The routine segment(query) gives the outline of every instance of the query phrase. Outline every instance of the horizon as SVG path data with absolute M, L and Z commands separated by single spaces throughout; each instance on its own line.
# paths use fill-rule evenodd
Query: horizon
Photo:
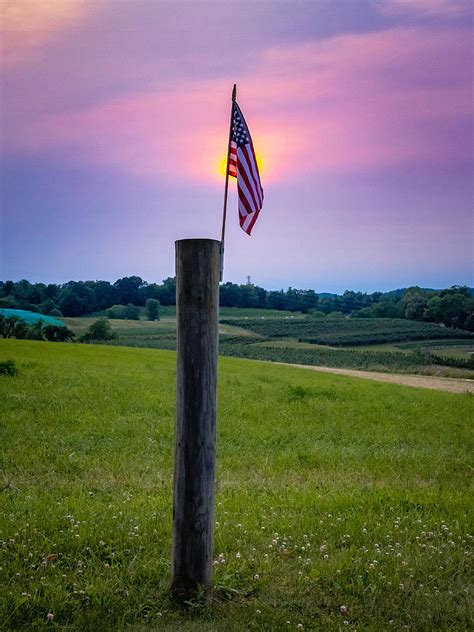
M 440 287 L 430 287 L 417 284 L 412 284 L 404 286 L 392 287 L 385 289 L 367 289 L 351 287 L 344 287 L 344 289 L 332 290 L 321 290 L 314 287 L 302 287 L 291 285 L 284 287 L 266 287 L 255 282 L 251 277 L 250 284 L 261 288 L 268 292 L 281 291 L 287 291 L 291 289 L 307 291 L 314 290 L 316 294 L 328 294 L 341 295 L 346 291 L 360 292 L 369 295 L 377 292 L 388 293 L 415 287 L 419 288 L 426 291 L 440 291 L 456 287 L 468 287 L 469 290 L 474 290 L 469 284 L 453 283 L 452 285 Z M 174 275 L 165 276 L 160 280 L 150 280 L 144 279 L 139 275 L 126 274 L 115 279 L 94 278 L 70 279 L 63 281 L 48 281 L 25 279 L 33 284 L 37 283 L 58 285 L 64 285 L 70 282 L 94 282 L 105 281 L 113 284 L 121 278 L 126 277 L 139 276 L 148 285 L 154 284 L 161 285 L 166 278 L 174 277 Z M 237 283 L 239 282 L 224 279 L 220 284 L 231 283 L 237 285 L 247 285 L 247 283 Z M 13 281 L 15 284 L 24 279 L 0 279 L 0 282 Z
M 225 160 L 232 87 L 237 82 L 237 99 L 250 129 L 260 166 L 266 201 L 250 238 L 238 226 L 235 182 L 230 182 L 224 280 L 243 285 L 248 275 L 261 287 L 310 289 L 339 294 L 348 289 L 370 293 L 410 287 L 448 288 L 454 285 L 473 286 L 473 184 L 472 5 L 468 0 L 386 0 L 349 3 L 339 0 L 283 0 L 273 3 L 241 2 L 238 7 L 214 0 L 147 3 L 135 0 L 71 0 L 67 2 L 2 4 L 2 64 L 0 102 L 2 109 L 0 279 L 63 283 L 71 279 L 119 279 L 133 269 L 142 279 L 174 276 L 174 240 L 194 237 L 217 238 L 220 232 L 224 185 L 222 164 Z

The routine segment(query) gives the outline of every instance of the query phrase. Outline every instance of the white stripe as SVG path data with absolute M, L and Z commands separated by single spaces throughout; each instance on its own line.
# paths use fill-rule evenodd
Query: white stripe
M 262 189 L 260 178 L 258 174 L 258 168 L 253 158 L 253 150 L 249 149 L 248 150 L 250 157 L 251 162 L 251 166 L 255 180 L 257 184 L 259 191 L 258 190 L 261 208 L 263 204 L 263 187 Z M 248 147 L 250 148 L 250 144 Z
M 240 199 L 239 199 L 238 203 L 239 213 L 241 217 L 244 217 L 252 214 L 248 214 L 247 211 L 244 206 Z
M 241 227 L 246 233 L 253 217 L 254 213 L 250 214 L 248 214 L 243 223 Z
M 251 177 L 249 177 L 248 171 L 246 167 L 246 163 L 243 161 L 239 161 L 239 166 L 246 174 L 249 181 L 250 187 L 250 191 L 242 177 L 239 180 L 239 185 L 245 188 L 246 196 L 253 211 L 261 209 L 259 197 L 255 189 L 253 181 Z M 250 195 L 253 193 L 254 202 Z
M 263 203 L 263 191 L 257 171 L 257 168 L 254 160 L 253 155 L 250 144 L 248 144 L 244 147 L 247 149 L 249 156 L 249 162 L 245 161 L 251 171 L 251 177 L 248 178 L 255 183 L 257 193 L 257 197 L 261 206 Z
M 239 147 L 238 154 L 239 164 L 243 167 L 246 173 L 257 203 L 258 208 L 255 210 L 260 210 L 263 202 L 261 193 L 254 183 L 254 177 L 252 169 L 253 165 L 249 165 L 247 161 L 245 156 Z M 250 162 L 253 163 L 252 157 L 250 154 Z M 259 183 L 258 177 L 256 180 L 258 187 Z M 252 208 L 256 205 L 252 204 Z
M 238 179 L 238 186 L 242 191 L 248 203 L 249 207 L 252 213 L 259 209 L 255 207 L 255 204 L 247 187 L 245 182 L 242 177 Z

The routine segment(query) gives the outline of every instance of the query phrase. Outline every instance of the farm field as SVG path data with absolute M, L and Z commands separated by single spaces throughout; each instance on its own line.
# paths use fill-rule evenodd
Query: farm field
M 473 335 L 467 331 L 442 327 L 436 324 L 402 319 L 376 318 L 363 319 L 359 318 L 322 318 L 318 319 L 304 318 L 296 318 L 291 320 L 261 319 L 244 319 L 234 320 L 233 324 L 269 338 L 291 337 L 303 342 L 335 346 L 349 346 L 386 343 L 415 340 L 458 339 L 472 339 Z
M 220 335 L 220 354 L 279 362 L 375 371 L 404 372 L 451 377 L 474 378 L 474 357 L 465 351 L 473 348 L 474 335 L 466 331 L 449 329 L 428 323 L 395 319 L 316 319 L 294 315 L 290 312 L 281 312 L 277 318 L 271 314 L 263 317 L 256 314 L 266 310 L 240 310 L 236 308 L 223 308 L 221 312 Z M 170 315 L 165 315 L 159 322 L 144 321 L 109 320 L 118 337 L 108 344 L 165 349 L 176 349 L 176 319 Z M 82 335 L 95 319 L 91 318 L 63 319 L 77 335 Z M 297 338 L 304 331 L 307 339 L 320 339 L 321 343 L 310 342 L 304 337 Z M 330 340 L 340 341 L 333 347 Z M 233 318 L 222 315 L 223 310 Z M 242 311 L 249 316 L 238 315 Z M 418 335 L 422 339 L 413 341 Z M 392 342 L 379 342 L 388 339 Z
M 15 359 L 19 371 L 16 377 L 0 377 L 0 414 L 3 451 L 0 584 L 0 626 L 2 630 L 42 629 L 49 611 L 55 616 L 50 628 L 84 630 L 240 631 L 245 630 L 468 630 L 472 625 L 469 563 L 472 559 L 471 471 L 473 398 L 469 395 L 420 390 L 232 358 L 220 358 L 214 593 L 209 605 L 197 600 L 182 612 L 169 599 L 175 356 L 172 351 L 29 341 L 1 340 L 0 360 Z

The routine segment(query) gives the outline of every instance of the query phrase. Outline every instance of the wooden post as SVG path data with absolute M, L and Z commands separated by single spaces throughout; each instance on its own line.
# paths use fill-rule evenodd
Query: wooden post
M 176 241 L 177 366 L 177 389 L 173 521 L 172 590 L 178 599 L 187 599 L 195 595 L 199 587 L 209 588 L 212 580 L 214 501 L 215 442 L 216 432 L 219 280 L 220 252 L 220 241 L 206 239 L 189 239 Z

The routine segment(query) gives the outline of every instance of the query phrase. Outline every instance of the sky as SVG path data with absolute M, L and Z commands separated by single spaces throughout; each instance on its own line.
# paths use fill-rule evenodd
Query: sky
M 174 241 L 187 238 L 220 238 L 232 84 L 254 140 L 265 196 L 264 206 L 250 238 L 239 228 L 235 180 L 230 182 L 224 280 L 244 284 L 250 274 L 252 282 L 268 289 L 312 288 L 319 292 L 382 291 L 415 285 L 436 288 L 473 283 L 473 17 L 471 0 L 38 0 L 0 0 L 1 75 L 0 80 L 0 278 L 61 283 L 71 280 L 108 279 L 137 275 L 152 283 L 174 275 Z

